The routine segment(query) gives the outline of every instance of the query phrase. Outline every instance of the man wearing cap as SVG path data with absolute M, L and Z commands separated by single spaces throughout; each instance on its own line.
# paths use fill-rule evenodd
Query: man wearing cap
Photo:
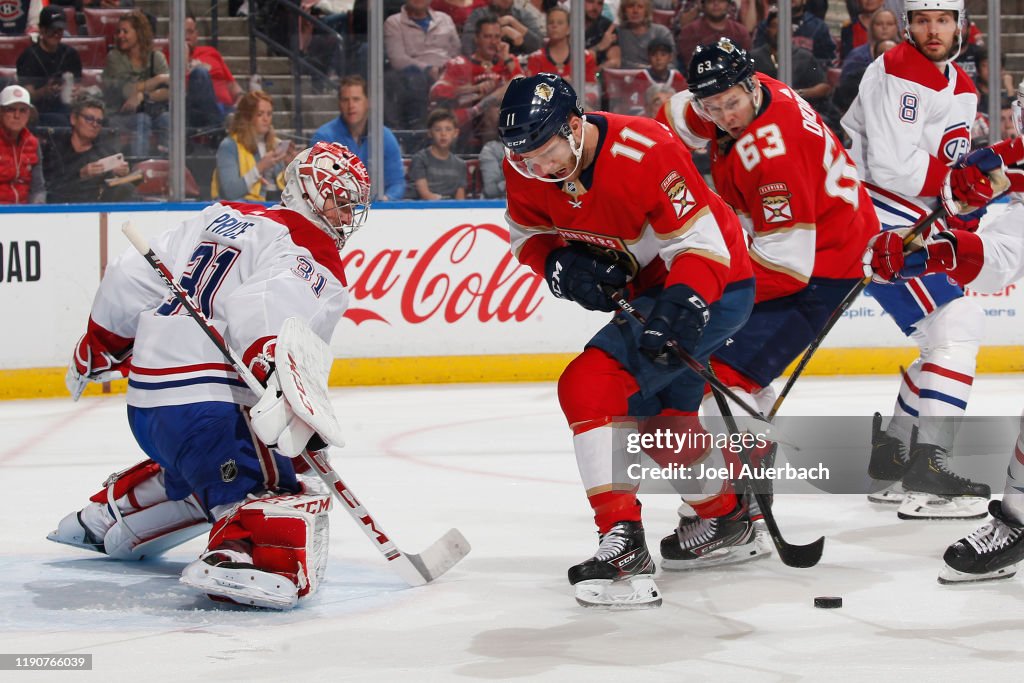
M 750 33 L 744 25 L 730 18 L 729 13 L 733 4 L 732 0 L 700 0 L 700 17 L 686 25 L 679 31 L 677 39 L 677 53 L 680 69 L 683 73 L 687 72 L 691 56 L 698 45 L 713 43 L 722 37 L 729 38 L 733 44 L 747 51 L 751 48 Z
M 61 7 L 47 6 L 39 14 L 39 40 L 24 50 L 17 60 L 18 81 L 29 93 L 39 114 L 39 124 L 45 126 L 67 126 L 72 91 L 63 92 L 65 79 L 64 74 L 71 74 L 72 83 L 78 83 L 82 75 L 82 66 L 78 51 L 62 42 L 67 20 Z
M 45 199 L 45 185 L 42 171 L 40 146 L 37 138 L 26 128 L 33 109 L 28 91 L 19 85 L 11 85 L 0 91 L 0 203 L 7 204 L 30 203 L 43 203 Z

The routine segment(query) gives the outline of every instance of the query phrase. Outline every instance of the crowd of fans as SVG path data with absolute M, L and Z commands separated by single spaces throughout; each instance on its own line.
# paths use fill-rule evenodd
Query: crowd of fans
M 0 95 L 0 142 L 14 168 L 0 168 L 0 202 L 123 201 L 134 196 L 129 161 L 166 157 L 170 91 L 166 41 L 158 45 L 155 20 L 121 0 L 23 0 L 20 19 L 0 23 L 2 34 L 33 36 L 12 65 L 17 73 Z M 503 197 L 502 150 L 495 140 L 498 108 L 507 83 L 517 75 L 550 72 L 572 77 L 569 1 L 565 0 L 383 0 L 385 58 L 383 155 L 384 181 L 376 200 Z M 778 76 L 779 11 L 766 0 L 585 0 L 585 108 L 653 116 L 674 93 L 687 88 L 685 75 L 695 47 L 725 37 L 750 50 L 759 72 Z M 217 49 L 202 44 L 199 22 L 190 15 L 185 28 L 189 52 L 186 99 L 189 140 L 208 145 L 216 164 L 208 196 L 230 199 L 272 200 L 279 191 L 282 165 L 306 140 L 280 140 L 272 125 L 274 100 L 259 90 L 245 93 Z M 903 39 L 897 0 L 847 0 L 847 16 L 827 19 L 827 0 L 791 0 L 793 26 L 792 85 L 842 138 L 839 119 L 853 101 L 867 65 Z M 369 98 L 365 77 L 367 0 L 289 0 L 323 22 L 299 23 L 297 45 L 320 93 L 336 77 L 338 117 L 322 122 L 310 141 L 339 140 L 367 161 Z M 90 5 L 123 9 L 102 69 L 84 67 L 77 48 L 67 44 L 69 15 Z M 1008 121 L 1013 82 L 1002 71 L 989 88 L 990 69 L 979 31 L 973 25 L 958 60 L 975 81 L 982 101 L 974 133 L 981 142 L 988 137 L 988 98 L 1000 97 Z M 282 30 L 281 3 L 231 0 L 232 13 L 251 13 L 268 34 Z M 329 40 L 316 39 L 329 30 Z

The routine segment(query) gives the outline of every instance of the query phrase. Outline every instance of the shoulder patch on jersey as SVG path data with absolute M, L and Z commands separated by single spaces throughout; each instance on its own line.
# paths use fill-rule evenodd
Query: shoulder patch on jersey
M 908 41 L 904 41 L 894 48 L 887 51 L 883 56 L 883 62 L 886 74 L 909 81 L 939 92 L 948 86 L 948 79 L 922 54 Z
M 662 183 L 663 188 L 669 200 L 672 204 L 677 218 L 681 218 L 697 203 L 683 178 L 676 173 L 677 177 L 669 187 L 665 188 L 665 180 Z
M 790 204 L 791 193 L 785 183 L 772 183 L 759 187 L 759 193 L 762 199 L 763 218 L 765 223 L 784 223 L 793 219 L 792 210 Z
M 333 240 L 325 233 L 300 214 L 284 207 L 279 207 L 272 211 L 267 211 L 266 216 L 286 227 L 292 240 L 296 245 L 306 248 L 312 255 L 317 263 L 327 268 L 341 284 L 347 286 L 347 282 L 339 252 Z
M 680 175 L 677 171 L 673 170 L 668 173 L 668 175 L 660 182 L 661 191 L 666 192 L 678 181 L 682 179 Z

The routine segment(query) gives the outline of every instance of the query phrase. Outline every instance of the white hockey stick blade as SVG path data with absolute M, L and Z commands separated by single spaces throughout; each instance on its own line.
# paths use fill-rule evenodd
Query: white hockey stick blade
M 418 555 L 414 554 L 401 553 L 393 560 L 399 564 L 398 569 L 401 576 L 412 586 L 424 585 L 435 580 L 448 571 L 470 552 L 471 548 L 469 543 L 459 530 L 452 528 L 433 544 Z

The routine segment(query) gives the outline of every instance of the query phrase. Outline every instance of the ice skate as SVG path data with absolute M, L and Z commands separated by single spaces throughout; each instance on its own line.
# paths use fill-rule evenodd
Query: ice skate
M 287 577 L 258 569 L 252 563 L 252 558 L 244 552 L 224 549 L 209 551 L 185 567 L 180 578 L 181 583 L 204 592 L 213 600 L 230 602 L 242 605 L 282 610 L 294 608 L 298 600 L 297 586 Z
M 868 471 L 870 477 L 876 481 L 892 483 L 883 490 L 868 494 L 868 501 L 878 504 L 901 504 L 905 496 L 905 490 L 900 480 L 908 467 L 907 450 L 902 440 L 887 433 L 881 428 L 882 416 L 876 412 L 873 417 L 872 430 L 872 448 Z
M 1010 518 L 1004 512 L 1000 501 L 994 500 L 989 503 L 989 509 L 992 519 L 968 535 L 949 546 L 943 556 L 945 563 L 938 576 L 938 582 L 942 584 L 977 583 L 1011 578 L 1015 575 L 1019 565 L 1024 559 L 1024 524 Z
M 694 516 L 682 515 L 676 531 L 661 540 L 662 569 L 674 571 L 683 571 L 721 566 L 754 560 L 770 552 L 765 535 L 757 533 L 757 529 L 753 523 L 745 500 L 741 498 L 732 512 L 722 517 L 704 519 Z
M 902 482 L 907 493 L 898 510 L 898 517 L 905 520 L 980 519 L 986 516 L 985 502 L 990 496 L 990 487 L 983 483 L 977 483 L 956 474 L 949 469 L 947 451 L 941 447 L 929 444 L 913 444 L 911 452 L 911 460 Z
M 106 512 L 106 507 L 97 503 L 92 503 L 82 510 L 70 513 L 59 522 L 57 529 L 47 534 L 47 539 L 59 543 L 106 554 L 103 538 L 104 533 L 112 525 L 112 519 L 108 522 L 103 518 L 110 516 Z
M 569 583 L 574 586 L 576 600 L 581 606 L 609 609 L 639 609 L 659 607 L 662 603 L 662 597 L 653 579 L 655 567 L 646 545 L 643 527 L 641 522 L 617 522 L 607 533 L 601 536 L 599 548 L 593 557 L 570 568 L 568 572 Z

